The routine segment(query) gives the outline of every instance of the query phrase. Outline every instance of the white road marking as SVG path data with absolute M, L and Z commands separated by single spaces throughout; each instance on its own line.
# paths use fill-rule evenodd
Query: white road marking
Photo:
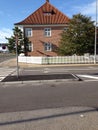
M 97 79 L 98 81 L 98 76 L 85 75 L 77 75 L 80 77 L 86 78 Z
M 49 73 L 50 69 L 48 68 L 44 68 L 43 74 L 44 73 Z
M 16 70 L 15 68 L 7 68 L 3 67 L 5 68 L 1 67 L 0 70 L 0 82 L 9 75 L 11 74 L 11 75 L 15 74 Z
M 2 76 L 2 78 L 0 75 L 0 82 L 7 76 Z

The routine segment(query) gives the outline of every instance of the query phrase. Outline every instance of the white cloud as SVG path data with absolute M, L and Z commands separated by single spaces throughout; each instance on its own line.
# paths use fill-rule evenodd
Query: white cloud
M 88 4 L 89 5 L 85 5 L 84 7 L 81 7 L 81 11 L 83 14 L 90 15 L 95 15 L 96 9 L 96 2 L 95 2 Z
M 96 10 L 96 2 L 93 2 L 91 3 L 83 5 L 85 6 L 81 5 L 83 6 L 74 7 L 75 10 L 77 10 L 77 12 L 91 17 L 94 21 L 95 20 Z
M 73 16 L 75 14 L 80 13 L 84 15 L 90 16 L 93 20 L 95 20 L 96 10 L 96 1 L 94 0 L 94 1 L 90 3 L 90 1 L 88 4 L 84 2 L 85 3 L 81 2 L 79 3 L 81 4 L 78 4 L 74 3 L 76 4 L 72 3 L 74 4 L 70 3 L 70 5 L 68 1 L 68 3 L 70 6 L 68 9 L 64 8 L 68 6 L 66 3 L 64 4 L 59 5 L 59 9 L 63 12 L 69 16 Z
M 2 28 L 0 31 L 0 42 L 3 43 L 7 42 L 6 38 L 5 37 L 9 38 L 9 36 L 10 38 L 12 34 L 13 36 L 13 31 L 7 28 Z

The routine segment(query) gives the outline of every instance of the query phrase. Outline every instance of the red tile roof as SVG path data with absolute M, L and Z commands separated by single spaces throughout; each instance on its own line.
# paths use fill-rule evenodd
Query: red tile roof
M 61 12 L 47 1 L 46 0 L 45 4 L 42 5 L 42 6 L 29 16 L 27 18 L 20 22 L 15 24 L 16 25 L 35 25 L 38 24 L 36 25 L 49 24 L 65 24 L 69 22 L 69 18 Z

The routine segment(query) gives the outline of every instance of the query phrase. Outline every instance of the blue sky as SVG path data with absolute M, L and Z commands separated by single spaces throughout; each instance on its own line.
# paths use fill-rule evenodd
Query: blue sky
M 0 42 L 6 42 L 5 37 L 10 37 L 12 34 L 12 30 L 14 27 L 14 23 L 20 22 L 22 20 L 28 16 L 32 13 L 42 5 L 44 4 L 46 0 L 15 0 L 1 0 L 0 3 Z M 96 8 L 95 10 L 96 0 L 67 0 L 50 0 L 50 3 L 53 5 L 65 14 L 70 18 L 75 14 L 80 13 L 84 15 L 89 16 L 94 20 L 95 20 Z

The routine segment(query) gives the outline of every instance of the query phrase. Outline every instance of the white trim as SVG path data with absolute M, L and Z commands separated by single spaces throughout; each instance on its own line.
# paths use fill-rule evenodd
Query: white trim
M 51 28 L 44 28 L 44 36 L 47 37 L 51 37 Z
M 52 51 L 52 44 L 49 42 L 45 42 L 44 46 L 44 50 L 47 51 Z
M 27 28 L 32 27 L 57 27 L 55 26 L 60 27 L 58 26 L 64 27 L 69 25 L 67 24 L 44 24 L 38 25 L 40 24 L 36 25 L 38 24 L 34 25 L 30 24 L 32 25 L 16 25 L 18 26 L 29 27 Z
M 32 37 L 33 36 L 33 32 L 32 28 L 28 27 L 24 28 L 25 32 L 25 36 L 28 37 Z
M 33 43 L 28 43 L 28 48 L 31 53 L 33 50 Z

